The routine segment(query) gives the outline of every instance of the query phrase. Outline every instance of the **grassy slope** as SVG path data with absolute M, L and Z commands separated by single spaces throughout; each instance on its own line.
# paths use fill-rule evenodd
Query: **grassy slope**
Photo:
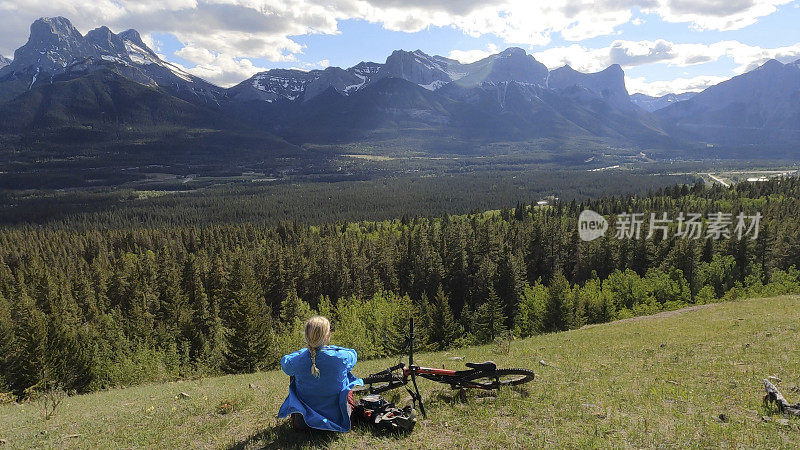
M 800 420 L 780 421 L 777 415 L 763 422 L 762 379 L 771 374 L 784 380 L 778 385 L 792 403 L 800 398 L 800 362 L 797 340 L 800 317 L 800 297 L 791 296 L 713 305 L 512 342 L 510 354 L 503 354 L 496 345 L 419 355 L 420 364 L 456 368 L 463 363 L 447 359 L 459 355 L 475 361 L 494 359 L 499 365 L 531 367 L 537 371 L 537 380 L 526 390 L 504 390 L 497 398 L 468 395 L 466 403 L 455 400 L 453 393 L 423 379 L 421 385 L 429 404 L 429 419 L 421 421 L 411 435 L 403 437 L 382 436 L 360 428 L 346 435 L 323 434 L 312 438 L 292 432 L 284 421 L 276 421 L 274 416 L 286 392 L 287 378 L 276 372 L 136 387 L 68 398 L 51 421 L 44 421 L 32 405 L 8 405 L 0 407 L 0 438 L 12 447 L 37 446 L 116 447 L 288 447 L 298 444 L 321 444 L 335 447 L 374 446 L 426 447 L 439 444 L 450 447 L 504 446 L 703 447 L 713 446 L 787 448 L 796 446 Z M 395 360 L 360 362 L 355 373 L 362 375 L 382 368 Z M 215 410 L 222 401 L 239 402 L 235 412 L 223 416 Z M 716 418 L 722 413 L 730 419 L 726 424 Z M 541 359 L 556 367 L 539 366 Z M 177 396 L 184 391 L 190 398 Z

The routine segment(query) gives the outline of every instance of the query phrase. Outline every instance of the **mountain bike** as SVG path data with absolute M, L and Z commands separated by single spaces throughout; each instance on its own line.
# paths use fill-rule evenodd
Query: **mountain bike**
M 405 387 L 411 397 L 414 404 L 419 404 L 420 411 L 425 418 L 426 416 L 422 397 L 417 386 L 416 378 L 419 377 L 440 383 L 450 385 L 451 389 L 473 389 L 490 390 L 499 389 L 504 386 L 512 386 L 527 383 L 534 380 L 535 375 L 532 370 L 520 368 L 499 369 L 493 361 L 478 363 L 465 362 L 467 370 L 451 370 L 418 366 L 414 362 L 414 321 L 412 317 L 409 322 L 409 333 L 404 345 L 409 350 L 407 367 L 403 362 L 363 378 L 365 386 L 357 391 L 368 391 L 373 394 L 377 394 L 401 387 Z M 409 380 L 413 387 L 413 391 L 407 387 Z

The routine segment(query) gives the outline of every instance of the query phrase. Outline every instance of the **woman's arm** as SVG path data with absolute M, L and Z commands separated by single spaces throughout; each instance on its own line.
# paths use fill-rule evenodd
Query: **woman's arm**
M 344 349 L 346 355 L 345 360 L 346 370 L 349 371 L 353 369 L 357 362 L 357 354 L 356 350 L 352 349 Z
M 301 350 L 287 355 L 283 356 L 281 360 L 281 365 L 282 369 L 287 375 L 291 376 L 295 376 L 297 362 L 300 358 Z

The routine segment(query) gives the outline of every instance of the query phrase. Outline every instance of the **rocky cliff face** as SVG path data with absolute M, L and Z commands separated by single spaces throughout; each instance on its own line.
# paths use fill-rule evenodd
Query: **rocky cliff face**
M 619 108 L 630 109 L 634 106 L 630 99 L 625 84 L 623 70 L 619 65 L 615 64 L 599 72 L 593 73 L 582 73 L 573 69 L 568 65 L 550 72 L 547 82 L 548 87 L 573 95 L 586 95 L 599 97 Z
M 31 26 L 31 34 L 26 44 L 16 50 L 14 60 L 0 70 L 0 92 L 0 98 L 9 98 L 20 93 L 23 87 L 31 89 L 38 85 L 80 77 L 97 70 L 110 70 L 138 83 L 166 88 L 184 100 L 214 103 L 226 95 L 225 90 L 190 75 L 180 68 L 161 59 L 143 43 L 137 31 L 131 29 L 117 35 L 105 26 L 92 30 L 84 36 L 64 17 L 39 18 Z

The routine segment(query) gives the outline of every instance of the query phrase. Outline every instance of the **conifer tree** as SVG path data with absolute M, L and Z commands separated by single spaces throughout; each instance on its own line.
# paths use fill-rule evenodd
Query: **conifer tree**
M 47 320 L 45 314 L 39 310 L 34 301 L 29 297 L 25 291 L 18 286 L 16 294 L 16 306 L 12 317 L 15 323 L 14 334 L 15 338 L 14 347 L 10 355 L 9 381 L 12 391 L 18 395 L 24 395 L 26 389 L 39 383 L 45 377 L 46 369 L 46 358 L 48 347 Z
M 328 296 L 321 295 L 318 301 L 317 306 L 317 312 L 318 314 L 327 318 L 334 324 L 337 318 L 334 315 L 334 308 Z
M 544 317 L 548 298 L 548 292 L 547 287 L 541 284 L 541 279 L 539 279 L 531 286 L 526 283 L 522 290 L 522 294 L 518 312 L 515 318 L 515 334 L 522 337 L 526 337 L 538 334 L 544 331 L 543 326 Z
M 522 285 L 521 280 L 521 265 L 508 246 L 506 245 L 497 266 L 497 270 L 495 286 L 495 291 L 503 306 L 503 313 L 506 318 L 505 326 L 509 328 L 513 326 L 513 319 L 516 314 L 520 300 L 520 293 Z
M 492 341 L 503 333 L 506 329 L 505 325 L 506 319 L 503 309 L 502 303 L 492 287 L 490 289 L 486 301 L 479 305 L 474 315 L 474 332 L 478 341 L 483 343 Z
M 548 301 L 546 306 L 545 317 L 543 325 L 545 332 L 568 330 L 573 324 L 572 296 L 569 283 L 561 273 L 557 272 L 554 276 L 549 286 L 548 293 Z
M 304 335 L 304 331 L 305 321 L 313 315 L 310 306 L 298 296 L 295 290 L 289 290 L 286 294 L 284 299 L 281 303 L 281 307 L 279 316 L 280 320 L 276 331 L 278 335 L 277 353 L 281 354 L 287 354 L 305 346 Z
M 218 319 L 212 316 L 202 279 L 202 270 L 194 254 L 189 256 L 184 265 L 183 282 L 183 289 L 186 294 L 188 305 L 191 311 L 190 318 L 185 323 L 183 333 L 190 343 L 191 357 L 196 360 L 207 360 L 213 350 L 211 339 L 212 330 Z
M 426 311 L 427 338 L 431 348 L 435 350 L 442 350 L 454 346 L 463 335 L 463 329 L 459 323 L 455 320 L 447 297 L 440 286 L 437 294 L 427 306 Z
M 232 305 L 230 316 L 230 334 L 226 356 L 225 371 L 232 373 L 253 372 L 266 367 L 272 355 L 272 348 L 274 344 L 274 337 L 270 310 L 258 295 L 256 283 L 252 269 L 242 256 L 236 260 L 229 285 L 228 298 Z
M 11 304 L 0 290 L 0 393 L 5 393 L 8 389 L 7 380 L 9 380 L 10 359 L 15 344 L 14 340 Z

